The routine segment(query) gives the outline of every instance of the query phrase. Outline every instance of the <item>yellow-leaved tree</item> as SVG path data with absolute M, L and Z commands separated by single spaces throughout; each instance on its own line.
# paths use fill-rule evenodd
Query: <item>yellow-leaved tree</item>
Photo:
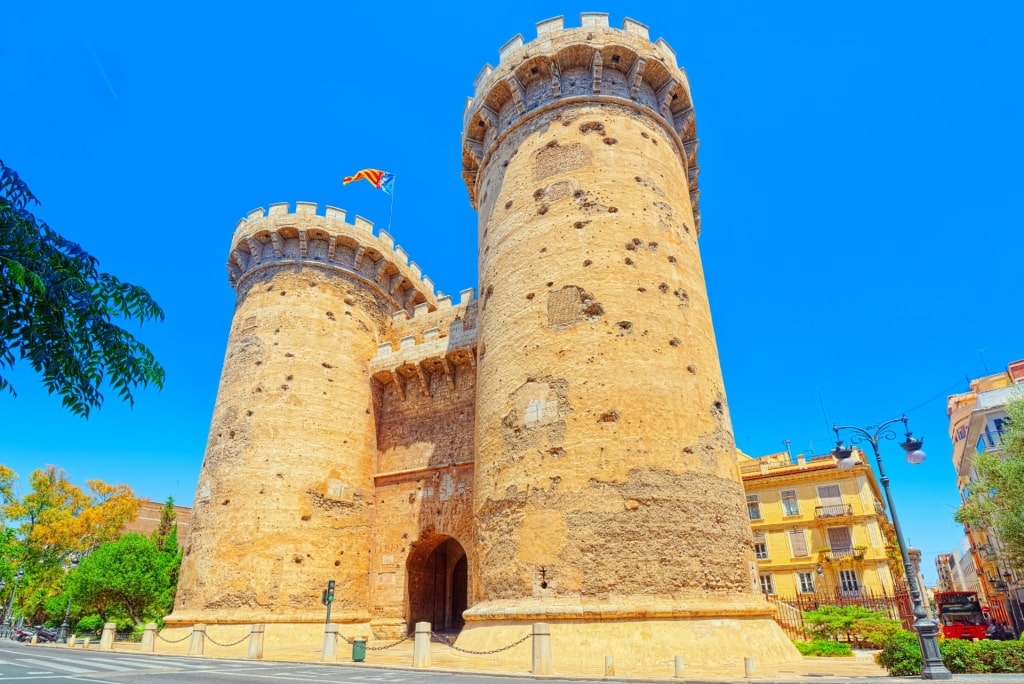
M 141 503 L 127 485 L 111 485 L 99 480 L 88 480 L 84 489 L 70 481 L 65 471 L 53 465 L 38 469 L 29 475 L 27 494 L 19 494 L 16 486 L 17 474 L 9 468 L 0 464 L 0 523 L 14 533 L 12 543 L 6 546 L 6 551 L 0 571 L 13 580 L 20 569 L 21 577 L 16 580 L 15 612 L 35 621 L 42 617 L 47 601 L 61 594 L 67 569 L 83 555 L 100 544 L 118 537 L 125 524 L 137 515 Z

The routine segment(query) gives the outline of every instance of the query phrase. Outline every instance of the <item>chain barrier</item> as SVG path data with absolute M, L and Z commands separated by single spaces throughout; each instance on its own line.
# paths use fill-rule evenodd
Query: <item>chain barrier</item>
M 171 640 L 164 637 L 159 633 L 156 633 L 156 636 L 161 640 L 165 642 L 170 644 L 179 643 L 191 637 L 191 631 L 179 639 Z
M 515 647 L 523 643 L 532 637 L 532 633 L 528 634 L 519 640 L 507 646 L 487 651 L 474 651 L 461 648 L 452 644 L 444 637 L 433 632 L 431 632 L 432 639 L 441 643 L 456 651 L 468 654 L 477 655 L 489 655 L 499 653 Z
M 404 641 L 408 641 L 413 638 L 413 634 L 408 634 L 392 644 L 388 644 L 387 646 L 367 646 L 367 651 L 381 651 L 386 648 L 390 648 L 399 644 Z
M 218 642 L 208 634 L 204 632 L 205 639 L 218 646 L 227 648 L 228 647 L 232 647 L 237 645 L 248 639 L 251 633 L 246 633 L 243 637 L 236 641 L 228 644 Z

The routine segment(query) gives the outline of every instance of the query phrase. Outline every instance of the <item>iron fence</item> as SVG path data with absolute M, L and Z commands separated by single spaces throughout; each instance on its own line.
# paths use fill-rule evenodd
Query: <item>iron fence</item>
M 805 622 L 804 613 L 825 606 L 859 606 L 882 614 L 891 619 L 899 620 L 905 629 L 911 629 L 914 621 L 910 597 L 905 585 L 900 585 L 892 592 L 879 592 L 863 589 L 855 593 L 831 590 L 820 590 L 813 593 L 798 594 L 790 596 L 773 594 L 765 596 L 777 609 L 775 620 L 791 638 L 806 639 L 808 635 Z

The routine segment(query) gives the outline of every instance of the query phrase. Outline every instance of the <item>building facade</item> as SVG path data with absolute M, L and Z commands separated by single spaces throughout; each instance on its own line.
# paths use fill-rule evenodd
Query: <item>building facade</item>
M 580 662 L 618 653 L 656 663 L 682 653 L 690 663 L 735 663 L 739 648 L 767 663 L 798 657 L 757 586 L 750 532 L 697 242 L 700 231 L 696 125 L 688 81 L 671 48 L 634 20 L 612 29 L 605 14 L 583 14 L 581 27 L 566 28 L 561 17 L 539 23 L 533 42 L 518 36 L 501 48 L 499 64 L 479 73 L 463 119 L 463 177 L 478 218 L 480 297 L 467 289 L 457 301 L 440 294 L 388 234 L 336 208 L 280 204 L 252 212 L 236 226 L 227 266 L 237 301 L 170 625 L 265 623 L 269 641 L 322 631 L 321 591 L 329 579 L 337 583 L 331 619 L 346 633 L 398 638 L 422 620 L 441 630 L 460 630 L 458 646 L 487 651 L 518 641 L 538 622 L 550 623 L 554 649 Z
M 819 594 L 849 598 L 895 594 L 897 578 L 903 575 L 896 545 L 895 531 L 886 513 L 883 496 L 871 467 L 865 462 L 863 452 L 855 448 L 856 465 L 850 470 L 840 470 L 831 454 L 793 457 L 786 451 L 754 459 L 740 453 L 739 462 L 752 529 L 760 590 L 766 594 L 786 598 Z
M 1006 371 L 970 380 L 968 392 L 948 396 L 949 435 L 953 445 L 952 461 L 957 475 L 957 486 L 963 499 L 976 478 L 975 459 L 980 454 L 999 454 L 1002 450 L 1002 436 L 1007 424 L 1006 404 L 1012 399 L 1024 397 L 1024 359 L 1008 364 Z M 989 608 L 994 619 L 1013 626 L 1018 634 L 1024 629 L 1024 589 L 1021 585 L 1022 569 L 1012 566 L 995 529 L 965 525 L 967 540 L 965 561 L 972 564 L 978 591 Z

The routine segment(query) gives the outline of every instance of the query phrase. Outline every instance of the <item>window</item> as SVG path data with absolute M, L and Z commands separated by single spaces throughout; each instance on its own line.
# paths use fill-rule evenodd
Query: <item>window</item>
M 759 500 L 758 495 L 754 494 L 752 495 L 747 495 L 748 516 L 752 520 L 760 520 L 762 516 L 761 515 Z
M 800 557 L 804 557 L 809 555 L 807 546 L 806 537 L 804 530 L 792 530 L 789 534 L 792 556 L 795 558 Z
M 859 583 L 856 574 L 855 570 L 840 570 L 838 574 L 841 592 L 845 595 L 859 595 L 860 591 Z
M 798 589 L 800 593 L 814 593 L 815 589 L 813 573 L 809 572 L 798 572 L 797 577 Z
M 769 558 L 767 542 L 765 534 L 762 533 L 754 535 L 753 543 L 756 560 L 766 560 Z
M 842 505 L 843 502 L 839 485 L 824 485 L 817 487 L 818 495 L 819 500 L 822 506 Z
M 796 492 L 796 490 L 782 490 L 780 494 L 782 505 L 784 516 L 798 516 L 800 512 Z
M 846 527 L 831 527 L 827 529 L 829 546 L 834 553 L 848 551 L 852 550 L 852 537 L 850 529 Z
M 759 578 L 762 592 L 765 594 L 775 594 L 772 575 L 768 574 L 769 575 L 760 575 Z

